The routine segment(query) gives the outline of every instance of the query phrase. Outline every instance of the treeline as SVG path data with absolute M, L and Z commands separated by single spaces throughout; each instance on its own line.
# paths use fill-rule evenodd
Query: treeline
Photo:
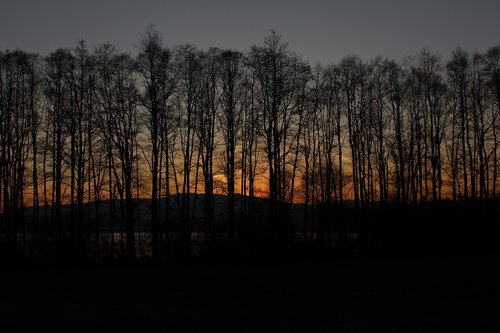
M 205 51 L 188 44 L 168 49 L 157 31 L 150 27 L 139 42 L 137 57 L 121 52 L 108 43 L 100 45 L 91 52 L 82 41 L 73 49 L 59 49 L 44 57 L 19 50 L 0 52 L 0 201 L 2 242 L 9 252 L 29 252 L 35 256 L 50 255 L 63 249 L 136 257 L 141 236 L 137 223 L 145 214 L 137 211 L 139 199 L 150 199 L 149 255 L 155 258 L 167 257 L 172 250 L 190 253 L 196 202 L 192 194 L 203 193 L 203 244 L 208 252 L 222 242 L 231 248 L 263 239 L 282 245 L 300 231 L 305 242 L 339 232 L 345 239 L 345 228 L 334 230 L 330 226 L 344 214 L 344 207 L 367 209 L 396 203 L 403 206 L 447 199 L 455 201 L 494 200 L 498 195 L 500 103 L 500 46 L 493 47 L 483 54 L 471 54 L 458 47 L 447 62 L 426 49 L 400 61 L 378 58 L 365 62 L 357 56 L 345 56 L 339 63 L 312 67 L 291 51 L 276 32 L 269 35 L 261 45 L 253 46 L 247 53 L 213 48 Z M 296 201 L 304 204 L 303 229 L 297 230 L 291 224 L 291 208 Z M 257 223 L 255 197 L 265 195 L 268 199 L 266 223 Z M 222 222 L 215 217 L 215 193 L 227 195 L 227 211 Z M 122 252 L 115 253 L 115 242 L 120 242 Z M 120 240 L 115 240 L 115 230 L 120 230 Z

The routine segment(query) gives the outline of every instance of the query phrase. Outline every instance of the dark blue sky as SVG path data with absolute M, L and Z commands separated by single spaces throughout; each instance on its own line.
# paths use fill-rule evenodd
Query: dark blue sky
M 500 44 L 500 0 L 423 0 L 405 1 L 401 0 L 289 1 L 281 0 L 269 1 L 207 0 L 203 1 L 185 0 L 180 1 L 130 0 L 42 0 L 0 0 L 0 49 L 12 49 L 19 48 L 45 54 L 59 47 L 74 47 L 79 39 L 85 39 L 90 47 L 102 42 L 111 42 L 124 51 L 134 52 L 141 34 L 149 24 L 153 24 L 162 34 L 166 43 L 170 46 L 186 43 L 192 43 L 202 48 L 213 46 L 246 50 L 252 45 L 260 43 L 272 28 L 282 35 L 291 48 L 310 62 L 330 63 L 347 54 L 357 54 L 366 59 L 379 55 L 395 58 L 415 53 L 425 46 L 447 58 L 454 47 L 461 46 L 471 51 L 483 52 L 489 47 Z

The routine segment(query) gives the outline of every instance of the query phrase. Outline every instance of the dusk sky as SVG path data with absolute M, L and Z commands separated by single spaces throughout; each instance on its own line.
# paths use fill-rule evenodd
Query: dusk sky
M 484 52 L 487 48 L 500 44 L 500 0 L 480 0 L 476 1 L 448 0 L 434 1 L 430 0 L 412 1 L 383 0 L 377 1 L 322 1 L 318 0 L 300 1 L 264 1 L 260 0 L 248 1 L 227 0 L 205 1 L 143 1 L 119 0 L 54 1 L 18 0 L 12 1 L 0 0 L 0 50 L 17 48 L 40 53 L 44 55 L 60 47 L 74 47 L 81 38 L 91 47 L 103 42 L 110 42 L 123 51 L 135 53 L 137 42 L 147 26 L 152 24 L 162 33 L 165 43 L 170 46 L 191 42 L 203 49 L 211 46 L 248 50 L 251 45 L 261 43 L 264 37 L 273 29 L 283 36 L 293 50 L 312 63 L 329 63 L 349 54 L 357 54 L 366 59 L 379 55 L 396 58 L 415 53 L 423 47 L 427 47 L 447 58 L 452 50 L 459 46 L 472 51 Z

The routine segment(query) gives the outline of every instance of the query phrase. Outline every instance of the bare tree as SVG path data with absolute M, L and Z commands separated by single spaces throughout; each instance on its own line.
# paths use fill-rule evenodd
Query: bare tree
M 216 239 L 214 207 L 214 163 L 215 141 L 216 137 L 215 133 L 217 116 L 221 102 L 220 91 L 218 84 L 220 68 L 219 64 L 220 56 L 220 51 L 213 48 L 203 54 L 202 65 L 199 101 L 200 105 L 197 109 L 197 121 L 195 127 L 200 147 L 201 161 L 204 190 L 204 209 L 205 231 L 205 238 L 208 246 L 212 249 L 215 245 Z
M 192 183 L 192 173 L 195 172 L 195 180 L 197 180 L 198 172 L 198 165 L 200 149 L 200 143 L 196 141 L 196 128 L 200 107 L 202 58 L 201 52 L 192 46 L 188 45 L 184 45 L 179 48 L 176 53 L 177 76 L 178 82 L 177 112 L 178 126 L 178 138 L 180 145 L 182 163 L 180 167 L 179 173 L 182 179 L 181 189 L 179 193 L 179 185 L 176 179 L 177 189 L 178 208 L 180 219 L 180 251 L 185 254 L 189 252 L 191 239 L 192 221 L 192 211 L 195 201 L 191 199 Z M 199 153 L 195 158 L 195 152 Z
M 220 84 L 222 105 L 218 123 L 221 134 L 222 132 L 225 150 L 223 160 L 223 168 L 227 180 L 228 236 L 231 246 L 234 246 L 236 229 L 235 224 L 235 194 L 236 162 L 236 153 L 237 141 L 240 134 L 243 112 L 246 106 L 245 101 L 245 75 L 243 67 L 243 54 L 236 51 L 227 50 L 222 52 L 220 56 L 221 67 L 220 74 Z
M 496 199 L 497 191 L 498 173 L 499 169 L 498 165 L 499 161 L 498 150 L 500 147 L 498 136 L 498 132 L 500 128 L 500 46 L 496 46 L 489 49 L 486 54 L 487 68 L 487 79 L 490 97 L 493 102 L 493 105 L 490 110 L 490 122 L 491 120 L 490 129 L 491 141 L 490 150 L 488 154 L 492 160 L 492 191 L 492 197 Z
M 138 108 L 140 98 L 134 74 L 134 62 L 128 54 L 117 54 L 108 46 L 103 46 L 100 56 L 100 84 L 99 88 L 102 112 L 99 122 L 108 151 L 109 164 L 110 184 L 114 181 L 121 204 L 122 218 L 125 222 L 126 244 L 126 251 L 128 259 L 132 259 L 136 257 L 135 245 L 135 223 L 134 214 L 135 206 L 132 193 L 134 176 L 133 169 L 137 156 L 135 150 L 135 144 L 139 131 Z M 111 234 L 113 240 L 113 229 Z
M 59 49 L 49 55 L 46 59 L 46 73 L 45 77 L 46 87 L 45 92 L 49 105 L 47 120 L 50 125 L 50 131 L 48 135 L 51 141 L 52 167 L 52 216 L 54 225 L 52 229 L 55 233 L 55 243 L 60 244 L 65 229 L 62 223 L 62 186 L 64 177 L 63 170 L 63 160 L 66 147 L 67 137 L 67 132 L 65 129 L 65 117 L 69 114 L 70 106 L 71 89 L 70 74 L 72 69 L 74 58 L 69 49 Z
M 170 50 L 163 47 L 160 34 L 153 27 L 149 27 L 140 43 L 140 52 L 137 59 L 138 71 L 141 75 L 143 91 L 142 103 L 147 110 L 146 119 L 150 143 L 150 153 L 149 162 L 151 175 L 152 251 L 153 258 L 158 259 L 160 256 L 160 244 L 161 234 L 158 199 L 161 186 L 158 181 L 161 179 L 161 160 L 160 156 L 164 146 L 168 146 L 168 135 L 166 135 L 163 128 L 166 126 L 168 104 L 173 91 L 172 68 L 172 56 Z
M 461 163 L 462 167 L 463 187 L 463 196 L 466 200 L 469 196 L 469 180 L 467 166 L 467 147 L 470 153 L 469 138 L 469 129 L 468 94 L 470 83 L 470 78 L 469 74 L 470 68 L 470 64 L 468 54 L 462 49 L 458 49 L 453 52 L 452 58 L 447 65 L 447 69 L 451 90 L 458 102 L 460 121 Z
M 286 193 L 292 189 L 293 181 L 292 173 L 287 167 L 290 158 L 294 157 L 293 148 L 297 145 L 290 145 L 290 138 L 292 143 L 296 143 L 299 127 L 292 126 L 300 117 L 296 96 L 301 93 L 304 83 L 303 78 L 305 73 L 309 70 L 307 65 L 299 58 L 288 50 L 286 44 L 281 41 L 281 37 L 274 32 L 264 40 L 264 45 L 252 47 L 249 56 L 252 70 L 258 82 L 259 103 L 260 111 L 262 116 L 263 132 L 269 177 L 270 223 L 273 238 L 277 239 L 289 234 L 280 232 L 288 229 L 288 222 L 286 216 L 278 215 L 282 210 L 282 205 L 286 199 Z

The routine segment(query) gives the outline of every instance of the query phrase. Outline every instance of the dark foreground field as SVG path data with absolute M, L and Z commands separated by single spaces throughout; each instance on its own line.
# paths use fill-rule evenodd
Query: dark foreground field
M 496 257 L 450 257 L 366 258 L 350 256 L 315 260 L 294 259 L 279 263 L 272 260 L 250 260 L 240 263 L 194 261 L 189 263 L 152 265 L 148 264 L 52 265 L 19 265 L 2 267 L 1 274 L 0 332 L 32 331 L 97 332 L 148 332 L 199 331 L 256 332 L 265 331 L 302 332 L 343 332 L 347 331 L 386 332 L 425 332 L 430 330 L 444 332 L 498 332 L 500 316 L 498 310 L 500 299 Z

